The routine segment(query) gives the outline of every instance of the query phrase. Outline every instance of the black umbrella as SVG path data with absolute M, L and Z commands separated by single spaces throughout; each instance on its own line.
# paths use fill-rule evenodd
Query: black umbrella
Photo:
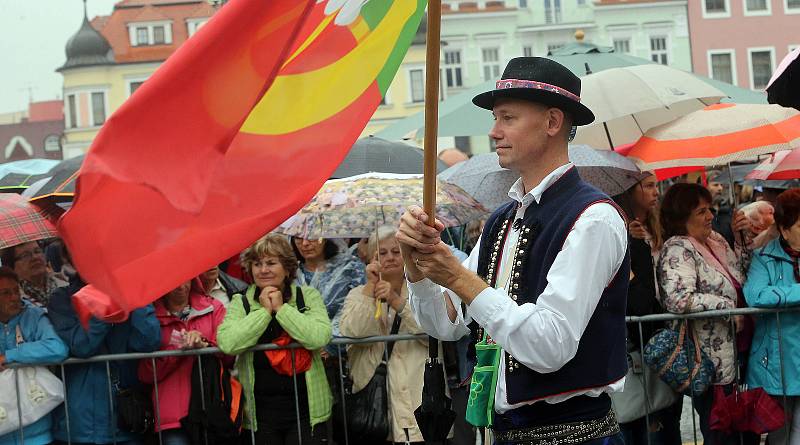
M 800 49 L 795 49 L 786 56 L 774 73 L 766 89 L 768 94 L 767 98 L 769 103 L 794 108 L 800 110 L 800 77 Z
M 0 193 L 20 193 L 29 187 L 35 182 L 47 176 L 43 174 L 37 174 L 37 175 L 21 173 L 8 173 L 0 179 Z
M 422 394 L 422 403 L 414 412 L 416 420 L 426 444 L 431 445 L 444 445 L 454 422 L 456 414 L 451 408 L 452 400 L 445 395 L 445 378 L 442 365 L 438 358 L 439 340 L 429 336 L 429 359 L 426 364 L 424 375 L 424 384 Z
M 423 151 L 416 147 L 400 142 L 391 142 L 378 137 L 370 136 L 357 140 L 346 157 L 331 176 L 333 180 L 373 172 L 407 174 L 423 174 Z M 437 171 L 441 172 L 448 167 L 439 160 Z
M 64 202 L 73 200 L 75 189 L 75 185 L 79 170 L 84 158 L 84 154 L 61 162 L 56 165 L 49 171 L 41 176 L 46 177 L 26 190 L 22 195 L 28 197 L 30 201 L 37 201 L 47 199 L 53 202 Z

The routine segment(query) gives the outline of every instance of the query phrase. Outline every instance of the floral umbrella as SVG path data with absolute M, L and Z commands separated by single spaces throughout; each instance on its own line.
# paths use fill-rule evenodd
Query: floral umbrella
M 409 205 L 422 203 L 423 175 L 371 173 L 327 181 L 313 199 L 295 215 L 276 229 L 279 233 L 306 238 L 353 238 L 370 236 L 381 225 L 396 226 L 402 214 Z M 447 227 L 462 225 L 488 214 L 488 210 L 460 188 L 454 185 L 437 180 L 436 216 Z

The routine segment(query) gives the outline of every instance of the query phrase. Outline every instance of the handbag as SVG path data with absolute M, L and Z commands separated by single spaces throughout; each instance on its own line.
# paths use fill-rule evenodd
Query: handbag
M 141 388 L 129 388 L 125 389 L 117 389 L 116 399 L 117 421 L 117 425 L 120 430 L 127 431 L 133 433 L 142 434 L 153 431 L 155 423 L 154 411 L 151 397 Z
M 659 330 L 645 345 L 643 357 L 646 364 L 666 383 L 674 390 L 679 393 L 690 396 L 703 394 L 711 384 L 714 373 L 714 364 L 701 349 L 695 335 L 688 333 L 688 321 L 680 320 L 678 329 L 668 328 Z
M 386 441 L 391 432 L 391 424 L 388 411 L 389 407 L 387 373 L 387 365 L 395 343 L 388 343 L 386 359 L 377 366 L 374 374 L 366 386 L 358 392 L 352 392 L 352 379 L 348 375 L 344 384 L 344 406 L 334 407 L 333 413 L 335 425 L 346 425 L 348 438 L 350 443 L 381 443 Z M 395 335 L 399 331 L 401 317 L 396 313 L 389 335 Z M 335 439 L 340 443 L 344 443 L 344 437 Z M 343 436 L 342 431 L 334 436 Z
M 620 423 L 627 423 L 641 418 L 672 405 L 678 400 L 678 394 L 668 385 L 649 367 L 643 365 L 641 352 L 637 350 L 628 353 L 628 369 L 625 379 L 623 392 L 615 392 L 610 394 L 613 408 Z
M 64 401 L 64 387 L 62 382 L 44 366 L 36 366 L 14 369 L 6 369 L 0 373 L 0 387 L 9 392 L 14 391 L 18 387 L 17 397 L 0 397 L 0 435 L 20 429 L 20 419 L 22 427 L 28 426 L 42 418 Z M 16 342 L 17 346 L 24 342 L 20 326 L 16 325 Z
M 470 388 L 466 410 L 466 419 L 469 424 L 478 427 L 486 427 L 492 425 L 494 413 L 494 403 L 500 358 L 502 349 L 484 332 L 482 338 L 475 346 L 477 359 L 470 382 Z

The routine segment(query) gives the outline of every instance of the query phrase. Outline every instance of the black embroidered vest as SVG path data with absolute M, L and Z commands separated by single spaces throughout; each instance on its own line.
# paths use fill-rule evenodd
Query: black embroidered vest
M 494 287 L 497 276 L 500 257 L 508 230 L 520 230 L 508 291 L 510 296 L 517 304 L 535 303 L 547 284 L 547 274 L 573 226 L 585 209 L 597 202 L 614 203 L 602 192 L 581 180 L 576 168 L 571 168 L 546 190 L 539 203 L 533 202 L 527 209 L 521 222 L 512 221 L 517 209 L 517 202 L 510 203 L 495 211 L 486 223 L 481 240 L 478 274 Z M 627 251 L 624 261 L 615 277 L 604 291 L 581 339 L 575 357 L 560 369 L 550 373 L 539 373 L 521 364 L 506 351 L 505 375 L 508 403 L 513 404 L 527 402 L 575 391 L 606 386 L 622 378 L 626 373 L 627 367 L 625 343 L 625 314 L 630 265 L 630 257 Z M 593 251 L 587 250 L 584 255 L 592 255 Z

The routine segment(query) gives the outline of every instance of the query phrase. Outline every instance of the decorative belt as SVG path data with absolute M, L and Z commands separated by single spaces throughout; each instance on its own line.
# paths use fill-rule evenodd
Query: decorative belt
M 620 432 L 619 426 L 613 408 L 604 417 L 591 420 L 552 425 L 547 425 L 528 428 L 503 431 L 493 431 L 495 440 L 501 442 L 509 442 L 519 445 L 577 445 L 595 439 L 610 436 Z

